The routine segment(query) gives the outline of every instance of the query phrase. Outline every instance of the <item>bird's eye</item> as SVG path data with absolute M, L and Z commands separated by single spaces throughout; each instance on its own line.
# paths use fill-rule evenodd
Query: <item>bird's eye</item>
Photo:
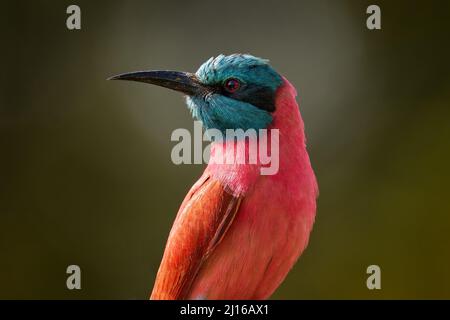
M 236 92 L 240 87 L 240 81 L 234 78 L 230 78 L 225 81 L 224 86 L 225 90 L 229 92 L 230 93 Z

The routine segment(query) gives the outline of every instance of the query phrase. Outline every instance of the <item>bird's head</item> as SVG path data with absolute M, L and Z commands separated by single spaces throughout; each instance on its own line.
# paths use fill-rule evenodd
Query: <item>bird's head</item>
M 268 61 L 246 54 L 233 54 L 228 56 L 220 55 L 205 62 L 195 74 L 176 71 L 142 71 L 123 74 L 112 77 L 111 80 L 128 80 L 148 83 L 161 86 L 182 92 L 187 95 L 187 104 L 194 117 L 202 122 L 205 129 L 217 129 L 224 133 L 226 129 L 265 129 L 271 124 L 276 107 L 275 102 L 276 92 L 283 82 L 282 77 L 269 65 Z

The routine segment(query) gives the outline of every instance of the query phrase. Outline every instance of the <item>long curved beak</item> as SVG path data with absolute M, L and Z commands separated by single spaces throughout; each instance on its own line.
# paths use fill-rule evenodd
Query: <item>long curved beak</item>
M 142 71 L 120 74 L 109 78 L 106 80 L 124 80 L 142 82 L 164 87 L 190 95 L 196 95 L 206 90 L 206 88 L 199 80 L 195 74 L 186 72 L 172 71 L 151 70 L 149 71 Z

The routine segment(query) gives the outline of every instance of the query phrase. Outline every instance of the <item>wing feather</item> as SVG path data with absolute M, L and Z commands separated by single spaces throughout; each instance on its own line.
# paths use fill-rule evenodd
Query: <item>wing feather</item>
M 167 300 L 174 299 L 185 299 L 188 295 L 192 284 L 195 279 L 200 268 L 223 238 L 232 223 L 241 203 L 242 197 L 236 197 L 226 190 L 220 182 L 207 175 L 203 175 L 188 193 L 179 210 L 168 239 L 162 261 L 160 265 L 153 290 L 150 298 Z

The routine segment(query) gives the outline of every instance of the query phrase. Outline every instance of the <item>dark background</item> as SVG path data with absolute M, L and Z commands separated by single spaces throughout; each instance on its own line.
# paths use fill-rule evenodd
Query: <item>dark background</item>
M 183 197 L 205 166 L 172 164 L 170 133 L 177 128 L 192 128 L 192 120 L 181 96 L 165 89 L 131 83 L 107 82 L 106 77 L 122 72 L 146 69 L 169 69 L 195 71 L 205 59 L 223 53 L 243 52 L 270 59 L 273 66 L 297 87 L 308 138 L 309 153 L 320 185 L 317 219 L 308 248 L 273 298 L 282 299 L 330 298 L 450 298 L 450 207 L 449 186 L 450 138 L 449 1 L 303 1 L 83 1 L 3 1 L 0 16 L 1 44 L 0 99 L 0 298 L 117 299 L 144 299 L 150 293 L 171 224 Z M 366 27 L 366 7 L 377 3 L 382 9 L 382 31 L 369 31 Z M 82 291 L 69 291 L 66 287 L 66 266 L 76 264 L 82 268 Z M 69 32 L 66 27 L 66 7 L 72 3 L 81 6 L 82 30 Z M 382 290 L 369 291 L 366 286 L 366 268 L 373 263 L 382 267 Z

